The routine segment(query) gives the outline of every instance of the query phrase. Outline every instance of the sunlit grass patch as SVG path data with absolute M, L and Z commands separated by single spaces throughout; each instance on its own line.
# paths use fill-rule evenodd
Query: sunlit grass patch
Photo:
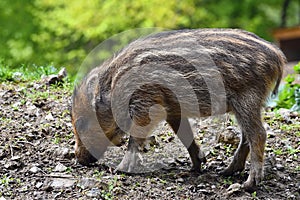
M 13 67 L 5 64 L 4 60 L 0 60 L 0 82 L 8 81 L 17 82 L 23 82 L 37 80 L 41 79 L 42 75 L 47 76 L 53 74 L 57 74 L 59 70 L 51 64 L 43 66 L 31 65 L 24 65 L 17 67 Z

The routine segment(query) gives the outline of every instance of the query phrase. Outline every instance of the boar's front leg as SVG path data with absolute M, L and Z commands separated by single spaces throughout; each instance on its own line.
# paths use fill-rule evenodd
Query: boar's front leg
M 188 120 L 187 118 L 176 118 L 174 119 L 168 116 L 167 121 L 179 138 L 184 145 L 187 149 L 191 158 L 193 165 L 192 170 L 198 172 L 200 172 L 201 168 L 201 163 L 205 163 L 206 159 L 204 154 L 196 143 L 194 139 L 193 133 Z
M 138 165 L 141 160 L 139 152 L 139 147 L 141 147 L 145 140 L 146 139 L 141 138 L 137 138 L 132 136 L 130 136 L 128 144 L 127 150 L 121 162 L 117 167 L 115 171 L 129 172 L 130 173 L 139 172 L 136 170 L 139 170 Z

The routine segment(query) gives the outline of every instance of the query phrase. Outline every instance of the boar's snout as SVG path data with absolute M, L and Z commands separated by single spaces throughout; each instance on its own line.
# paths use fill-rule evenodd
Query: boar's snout
M 77 159 L 78 162 L 83 165 L 88 165 L 92 163 L 97 162 L 99 158 L 101 158 L 106 150 L 108 145 L 107 141 L 106 136 L 102 134 L 98 135 L 94 132 L 90 122 L 87 120 L 90 118 L 79 116 L 79 117 L 75 114 L 73 113 L 72 117 L 72 121 L 74 129 L 75 141 L 75 155 Z

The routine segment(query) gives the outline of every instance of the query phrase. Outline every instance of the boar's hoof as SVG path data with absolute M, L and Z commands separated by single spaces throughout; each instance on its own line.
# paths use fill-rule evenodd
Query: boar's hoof
M 201 173 L 201 165 L 199 166 L 193 166 L 190 171 L 194 173 Z
M 257 169 L 259 170 L 255 169 L 250 170 L 250 173 L 247 180 L 243 185 L 244 190 L 250 192 L 254 192 L 257 188 L 261 182 L 263 178 L 263 172 L 261 168 Z
M 205 164 L 207 162 L 206 157 L 201 157 L 203 158 L 198 158 L 198 159 L 197 163 L 194 163 L 192 169 L 191 167 L 191 172 L 200 173 L 201 173 L 201 167 L 202 163 Z
M 247 182 L 243 183 L 242 188 L 246 191 L 251 193 L 257 190 L 257 187 L 255 183 L 254 182 L 250 182 L 246 181 Z
M 199 157 L 200 162 L 204 164 L 207 162 L 207 161 L 206 157 L 201 157 L 200 159 Z
M 78 148 L 77 152 L 76 150 L 75 153 L 77 159 L 77 163 L 78 162 L 82 165 L 88 166 L 89 165 L 92 163 L 94 163 L 98 161 L 94 156 L 89 153 L 89 151 L 84 148 Z
M 240 162 L 232 162 L 228 167 L 220 172 L 221 175 L 226 176 L 230 176 L 234 174 L 236 172 L 240 172 L 244 170 L 244 164 Z
M 140 155 L 134 152 L 127 151 L 124 156 L 121 162 L 117 167 L 114 172 L 121 171 L 119 172 L 135 173 L 139 173 L 141 169 L 140 168 L 140 167 L 142 160 Z
M 228 167 L 220 172 L 218 173 L 221 175 L 226 176 L 230 176 L 234 174 L 234 173 L 238 171 L 239 170 L 234 170 L 234 168 L 233 168 L 229 166 L 230 167 Z
M 97 159 L 95 158 L 91 155 L 90 157 L 86 157 L 82 159 L 83 158 L 77 158 L 77 160 L 81 165 L 88 166 L 92 164 L 93 163 L 97 162 Z
M 206 157 L 205 156 L 202 152 L 199 152 L 199 153 L 196 159 L 193 159 L 192 157 L 193 165 L 193 166 L 191 170 L 193 172 L 200 173 L 201 171 L 201 165 L 206 163 L 207 161 Z
M 226 169 L 219 172 L 220 175 L 225 176 L 230 176 L 234 174 L 234 171 L 228 168 L 226 168 Z

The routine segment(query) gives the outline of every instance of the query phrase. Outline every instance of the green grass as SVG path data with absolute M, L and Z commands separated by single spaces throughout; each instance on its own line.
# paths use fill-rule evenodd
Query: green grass
M 101 193 L 101 197 L 106 200 L 110 200 L 114 199 L 114 193 L 113 195 L 114 189 L 117 185 L 118 177 L 116 176 L 114 176 L 114 179 L 109 182 L 108 187 L 106 190 L 102 190 Z
M 0 180 L 0 185 L 7 186 L 8 186 L 10 182 L 14 180 L 13 178 L 8 177 L 5 175 L 3 175 Z
M 56 133 L 55 136 L 54 140 L 53 138 L 53 143 L 55 144 L 59 144 L 61 141 L 60 135 Z
M 10 184 L 14 184 L 21 185 L 21 181 L 18 177 L 17 179 L 10 176 L 7 176 L 6 174 L 1 177 L 0 178 L 0 188 L 3 187 L 8 187 Z
M 36 80 L 40 80 L 42 76 L 43 75 L 47 76 L 53 74 L 57 74 L 59 70 L 52 65 L 50 64 L 45 66 L 29 65 L 23 65 L 18 67 L 14 67 L 6 65 L 3 60 L 0 60 L 0 82 L 10 81 L 13 82 L 24 82 Z
M 255 191 L 252 193 L 251 194 L 252 198 L 255 199 L 257 198 L 257 192 Z
M 224 179 L 223 180 L 223 184 L 228 185 L 232 185 L 233 183 L 232 177 L 228 177 Z
M 276 155 L 282 155 L 283 154 L 283 150 L 281 149 L 273 149 L 273 151 L 275 154 Z
M 94 176 L 97 180 L 101 180 L 102 176 L 103 178 L 104 171 L 95 170 L 93 174 L 93 178 Z

